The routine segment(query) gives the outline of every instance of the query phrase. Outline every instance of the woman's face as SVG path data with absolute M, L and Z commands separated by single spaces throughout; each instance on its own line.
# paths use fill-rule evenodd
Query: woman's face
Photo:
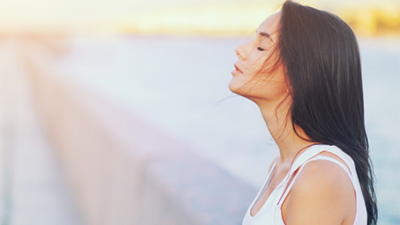
M 287 96 L 287 87 L 284 76 L 282 65 L 278 65 L 272 69 L 276 60 L 278 53 L 274 50 L 277 44 L 278 38 L 278 31 L 281 13 L 275 13 L 264 21 L 258 28 L 254 39 L 237 47 L 235 50 L 239 60 L 235 63 L 235 69 L 232 73 L 233 77 L 229 84 L 230 91 L 253 100 L 268 100 L 281 99 L 282 96 Z M 265 63 L 268 58 L 270 60 Z

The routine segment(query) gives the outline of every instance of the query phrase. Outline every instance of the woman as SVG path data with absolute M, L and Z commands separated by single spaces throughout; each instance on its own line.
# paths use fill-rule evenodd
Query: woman
M 281 11 L 267 18 L 259 27 L 253 40 L 238 47 L 235 51 L 238 57 L 229 86 L 230 90 L 251 100 L 257 104 L 272 136 L 279 147 L 280 155 L 272 164 L 267 179 L 245 215 L 242 225 L 279 225 L 283 224 L 294 225 L 366 225 L 376 224 L 377 218 L 376 199 L 373 184 L 371 165 L 368 153 L 368 143 L 364 123 L 363 98 L 359 52 L 356 38 L 348 25 L 339 18 L 329 13 L 295 3 L 291 1 L 285 1 Z

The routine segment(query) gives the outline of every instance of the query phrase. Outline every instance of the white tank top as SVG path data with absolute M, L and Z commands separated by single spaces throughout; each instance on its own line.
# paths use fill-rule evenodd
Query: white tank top
M 282 181 L 272 192 L 264 204 L 256 215 L 251 216 L 251 210 L 256 201 L 259 197 L 271 174 L 276 163 L 274 163 L 265 181 L 263 186 L 260 190 L 250 206 L 249 207 L 243 220 L 242 225 L 285 225 L 285 224 L 281 215 L 281 208 L 284 200 L 290 191 L 296 178 L 296 175 L 299 174 L 306 163 L 316 160 L 328 160 L 335 163 L 344 169 L 350 178 L 354 188 L 356 196 L 356 213 L 355 220 L 353 225 L 367 225 L 367 211 L 357 175 L 354 163 L 350 156 L 349 156 L 336 146 L 324 145 L 313 145 L 306 150 L 300 155 L 297 158 L 293 163 L 291 168 L 286 176 Z M 330 157 L 319 155 L 317 155 L 322 152 L 329 152 L 341 158 L 347 165 L 347 167 L 342 162 Z M 293 179 L 286 190 L 285 190 L 292 175 L 298 168 L 298 172 Z

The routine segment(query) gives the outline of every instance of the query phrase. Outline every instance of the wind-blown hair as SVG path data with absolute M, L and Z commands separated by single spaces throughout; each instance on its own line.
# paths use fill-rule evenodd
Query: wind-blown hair
M 305 6 L 287 0 L 282 6 L 278 45 L 279 61 L 283 63 L 290 94 L 293 99 L 289 114 L 293 123 L 293 129 L 300 138 L 295 126 L 300 127 L 312 142 L 338 146 L 353 159 L 365 201 L 368 215 L 368 225 L 375 225 L 377 221 L 377 208 L 371 161 L 369 157 L 369 147 L 364 122 L 364 108 L 360 56 L 356 38 L 350 27 L 338 17 L 330 13 Z

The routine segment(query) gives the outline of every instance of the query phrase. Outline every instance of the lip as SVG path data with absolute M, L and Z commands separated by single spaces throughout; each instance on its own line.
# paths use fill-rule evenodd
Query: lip
M 232 71 L 232 74 L 236 73 L 235 74 L 237 73 L 239 74 L 243 74 L 243 73 L 240 69 L 236 64 L 234 64 L 235 69 L 236 70 Z

